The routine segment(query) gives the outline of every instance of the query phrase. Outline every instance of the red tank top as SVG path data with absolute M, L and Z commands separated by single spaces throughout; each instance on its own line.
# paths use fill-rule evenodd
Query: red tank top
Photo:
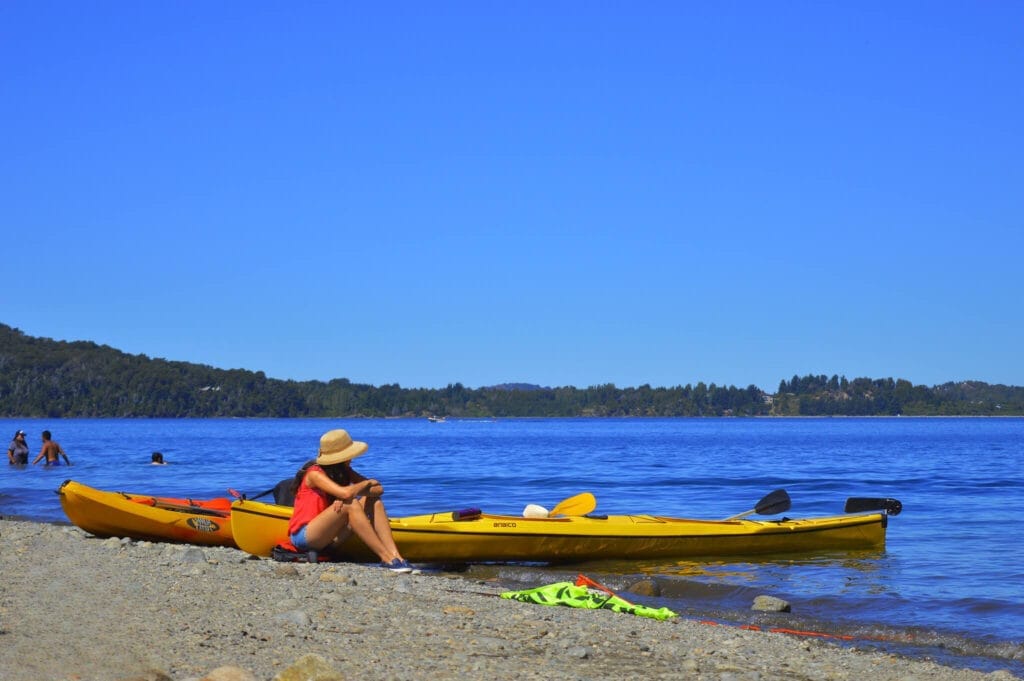
M 297 491 L 294 503 L 294 510 L 288 528 L 289 537 L 294 534 L 325 510 L 332 503 L 329 497 L 325 492 L 310 487 L 306 482 L 306 478 L 310 472 L 315 470 L 323 473 L 323 469 L 314 464 L 307 470 Z

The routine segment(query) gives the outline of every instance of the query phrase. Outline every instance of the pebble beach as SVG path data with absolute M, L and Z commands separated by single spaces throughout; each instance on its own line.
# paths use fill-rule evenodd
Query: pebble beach
M 982 673 L 816 639 L 706 625 L 687 617 L 660 621 L 607 611 L 533 605 L 499 598 L 499 586 L 453 573 L 396 574 L 377 567 L 340 563 L 311 565 L 258 559 L 238 550 L 93 537 L 73 526 L 4 519 L 0 521 L 0 678 L 10 681 L 194 681 L 283 681 L 345 679 L 700 679 L 731 680 L 802 679 L 992 681 L 1019 678 L 1004 670 Z

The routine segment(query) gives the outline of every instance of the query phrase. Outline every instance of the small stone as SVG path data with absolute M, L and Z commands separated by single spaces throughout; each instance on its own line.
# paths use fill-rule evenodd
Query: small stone
M 464 615 L 471 616 L 475 615 L 475 611 L 470 608 L 463 606 L 451 605 L 449 606 L 445 606 L 443 610 L 444 614 L 459 614 Z
M 171 676 L 160 670 L 148 670 L 139 675 L 124 679 L 121 681 L 173 681 Z
M 201 549 L 194 547 L 184 550 L 179 559 L 181 563 L 207 563 L 207 558 L 205 554 Z
M 349 576 L 341 573 L 331 572 L 325 572 L 318 577 L 319 581 L 327 583 L 335 583 L 344 584 L 352 586 L 356 586 L 357 584 L 356 580 Z
M 233 666 L 222 666 L 211 671 L 206 676 L 202 677 L 201 681 L 257 681 L 256 677 L 246 670 Z
M 786 601 L 772 596 L 764 595 L 760 595 L 755 598 L 752 606 L 752 610 L 770 612 L 791 612 L 791 605 Z
M 344 681 L 344 676 L 330 665 L 324 658 L 314 654 L 307 654 L 297 660 L 289 667 L 273 677 L 273 681 Z
M 299 577 L 300 576 L 299 572 L 295 566 L 288 564 L 283 564 L 275 567 L 273 574 L 278 577 L 291 578 Z
M 578 659 L 586 659 L 590 657 L 590 649 L 584 646 L 577 646 L 569 648 L 565 653 L 570 657 Z
M 309 615 L 301 610 L 292 610 L 278 614 L 274 618 L 275 621 L 289 622 L 298 626 L 305 627 L 309 626 L 311 622 Z
M 661 595 L 661 591 L 660 587 L 656 581 L 650 579 L 646 579 L 635 582 L 628 587 L 628 591 L 641 596 L 652 597 L 657 597 Z

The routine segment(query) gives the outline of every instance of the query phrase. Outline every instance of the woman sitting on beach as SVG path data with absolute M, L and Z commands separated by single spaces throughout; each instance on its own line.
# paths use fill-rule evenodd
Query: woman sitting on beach
M 322 550 L 331 545 L 339 545 L 354 532 L 380 559 L 382 565 L 396 572 L 412 572 L 412 567 L 401 556 L 393 538 L 389 522 L 382 499 L 383 488 L 379 481 L 366 478 L 351 468 L 350 460 L 365 453 L 369 446 L 363 442 L 353 441 L 344 429 L 328 431 L 321 437 L 319 452 L 314 464 L 306 470 L 295 496 L 294 511 L 288 529 L 290 541 L 299 551 Z

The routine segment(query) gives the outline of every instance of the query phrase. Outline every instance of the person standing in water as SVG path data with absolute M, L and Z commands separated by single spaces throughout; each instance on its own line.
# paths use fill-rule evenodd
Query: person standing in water
M 15 434 L 8 449 L 9 465 L 24 465 L 28 463 L 29 452 L 29 448 L 26 442 L 26 433 L 22 430 L 18 430 Z
M 40 452 L 33 461 L 33 466 L 45 457 L 46 461 L 45 466 L 55 466 L 60 465 L 60 458 L 63 457 L 66 465 L 71 466 L 71 462 L 60 444 L 52 440 L 50 431 L 44 430 L 42 434 L 43 445 Z

